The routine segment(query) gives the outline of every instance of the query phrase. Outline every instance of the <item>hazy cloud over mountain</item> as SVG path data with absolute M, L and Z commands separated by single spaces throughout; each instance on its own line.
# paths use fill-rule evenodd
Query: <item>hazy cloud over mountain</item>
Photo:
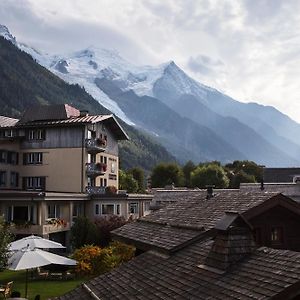
M 142 1 L 128 0 L 37 0 L 2 0 L 0 4 L 0 23 L 7 25 L 12 33 L 17 36 L 18 40 L 52 53 L 79 49 L 92 45 L 117 49 L 124 57 L 138 64 L 157 63 L 173 60 L 190 74 L 202 82 L 215 87 L 242 101 L 254 101 L 275 106 L 300 122 L 300 90 L 298 81 L 300 65 L 300 26 L 300 1 L 262 0 L 226 0 L 222 1 L 212 0 L 146 0 Z

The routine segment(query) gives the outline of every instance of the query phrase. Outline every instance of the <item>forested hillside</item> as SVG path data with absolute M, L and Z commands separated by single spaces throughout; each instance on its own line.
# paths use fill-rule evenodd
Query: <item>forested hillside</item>
M 0 36 L 0 114 L 18 118 L 25 109 L 34 105 L 41 104 L 52 104 L 67 103 L 79 109 L 87 110 L 92 114 L 106 114 L 111 112 L 101 105 L 94 99 L 82 88 L 78 85 L 72 85 L 68 84 L 35 62 L 31 56 L 21 51 L 10 42 Z M 119 120 L 119 121 L 132 140 L 120 143 L 120 159 L 123 168 L 130 168 L 135 166 L 139 166 L 148 171 L 156 164 L 161 161 L 173 161 L 174 157 L 169 154 L 166 149 L 156 142 L 149 136 L 143 132 L 140 132 L 134 128 Z

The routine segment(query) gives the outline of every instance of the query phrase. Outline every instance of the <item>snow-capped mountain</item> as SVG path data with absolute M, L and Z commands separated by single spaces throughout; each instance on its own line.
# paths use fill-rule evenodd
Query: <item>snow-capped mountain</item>
M 4 38 L 8 40 L 14 44 L 16 44 L 16 40 L 14 36 L 12 36 L 7 27 L 3 25 L 0 25 L 0 35 L 4 37 Z
M 129 124 L 139 127 L 158 137 L 167 149 L 181 160 L 185 160 L 190 157 L 195 160 L 216 159 L 227 161 L 234 159 L 248 159 L 270 166 L 296 165 L 300 163 L 300 142 L 296 138 L 300 133 L 300 125 L 272 107 L 268 107 L 252 103 L 247 104 L 239 102 L 217 91 L 198 82 L 189 76 L 172 61 L 155 66 L 138 66 L 124 59 L 117 51 L 93 47 L 66 54 L 49 55 L 38 51 L 24 44 L 18 43 L 5 26 L 0 27 L 0 34 L 33 57 L 36 61 L 67 82 L 80 85 L 99 102 Z M 221 154 L 222 149 L 226 149 L 226 155 Z M 199 140 L 194 142 L 196 135 Z

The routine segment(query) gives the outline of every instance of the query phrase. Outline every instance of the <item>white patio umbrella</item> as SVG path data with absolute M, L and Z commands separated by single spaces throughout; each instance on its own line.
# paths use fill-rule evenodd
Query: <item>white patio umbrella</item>
M 41 237 L 33 235 L 26 237 L 15 241 L 9 244 L 9 251 L 14 251 L 21 250 L 21 249 L 29 247 L 31 249 L 39 248 L 44 249 L 52 249 L 61 248 L 59 249 L 65 248 L 63 245 L 57 242 L 42 238 L 43 237 Z
M 27 298 L 28 284 L 28 270 L 30 269 L 52 264 L 66 265 L 71 266 L 75 266 L 77 262 L 75 260 L 71 259 L 42 250 L 36 248 L 34 249 L 28 247 L 11 253 L 11 255 L 8 260 L 8 268 L 11 270 L 26 270 L 25 298 Z

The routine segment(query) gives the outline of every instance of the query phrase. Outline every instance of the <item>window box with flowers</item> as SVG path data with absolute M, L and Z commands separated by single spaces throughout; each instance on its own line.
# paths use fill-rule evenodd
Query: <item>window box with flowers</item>
M 59 226 L 64 227 L 68 226 L 67 225 L 67 222 L 65 220 L 58 218 L 48 218 L 50 219 L 46 219 L 46 224 L 49 225 L 53 225 L 59 227 Z
M 97 139 L 97 144 L 102 147 L 106 147 L 107 143 L 107 142 L 104 138 L 101 138 Z

